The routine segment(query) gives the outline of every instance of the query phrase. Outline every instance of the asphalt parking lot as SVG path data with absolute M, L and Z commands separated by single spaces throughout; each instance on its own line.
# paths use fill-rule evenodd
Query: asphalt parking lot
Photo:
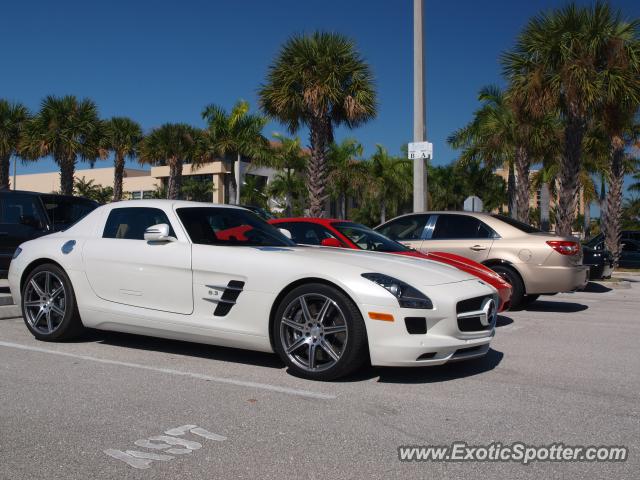
M 605 284 L 591 284 L 586 292 L 545 297 L 527 310 L 501 315 L 491 351 L 483 360 L 422 369 L 368 369 L 345 381 L 328 383 L 313 382 L 290 376 L 276 356 L 272 355 L 96 331 L 78 341 L 58 345 L 33 340 L 20 319 L 0 320 L 0 479 L 245 478 L 453 478 L 460 477 L 512 478 L 567 477 L 596 478 L 638 478 L 640 445 L 640 282 L 629 282 L 628 287 L 611 289 Z M 522 442 L 538 446 L 559 442 L 569 445 L 623 445 L 630 448 L 629 459 L 623 463 L 432 463 L 403 463 L 398 460 L 398 445 L 444 445 L 456 441 L 478 444 Z M 104 452 L 142 451 L 152 458 L 142 459 L 138 469 Z M 171 451 L 157 447 L 168 439 L 183 439 Z

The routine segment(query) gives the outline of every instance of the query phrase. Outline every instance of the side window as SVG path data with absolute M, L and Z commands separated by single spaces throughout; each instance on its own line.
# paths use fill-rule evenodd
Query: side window
M 291 233 L 292 239 L 295 243 L 309 245 L 321 245 L 322 240 L 326 238 L 336 238 L 327 229 L 319 225 L 307 222 L 291 222 L 289 223 L 280 223 L 274 226 L 278 228 L 282 228 L 287 230 Z
M 1 203 L 2 216 L 1 223 L 6 224 L 12 224 L 21 225 L 37 229 L 39 230 L 45 228 L 46 224 L 38 204 L 38 198 L 30 195 L 16 194 L 3 195 Z
M 380 233 L 395 240 L 421 240 L 425 226 L 429 218 L 429 215 L 411 215 L 409 216 L 401 217 L 386 224 L 377 230 Z
M 438 217 L 432 237 L 432 239 L 468 239 L 491 238 L 493 234 L 492 230 L 476 218 L 464 215 L 447 215 L 445 214 Z
M 104 229 L 103 238 L 111 238 L 137 240 L 144 240 L 144 233 L 147 228 L 154 225 L 164 223 L 170 225 L 170 236 L 176 236 L 164 211 L 155 208 L 133 207 L 131 208 L 116 208 L 111 210 Z
M 630 241 L 625 242 L 627 243 L 623 243 L 622 250 L 626 252 L 638 252 L 639 249 L 637 244 L 634 243 Z

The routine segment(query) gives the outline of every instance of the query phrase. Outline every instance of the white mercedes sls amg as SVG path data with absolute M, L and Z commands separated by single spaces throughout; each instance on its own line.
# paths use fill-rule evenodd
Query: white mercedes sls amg
M 436 365 L 486 355 L 495 330 L 497 293 L 492 287 L 456 268 L 422 259 L 379 253 L 295 245 L 285 234 L 243 208 L 182 201 L 158 200 L 131 200 L 101 206 L 67 230 L 24 243 L 17 250 L 10 266 L 9 279 L 12 296 L 21 307 L 26 326 L 38 340 L 60 341 L 78 335 L 86 327 L 277 353 L 293 372 L 315 379 L 329 380 L 351 373 L 368 360 L 374 365 L 395 366 Z

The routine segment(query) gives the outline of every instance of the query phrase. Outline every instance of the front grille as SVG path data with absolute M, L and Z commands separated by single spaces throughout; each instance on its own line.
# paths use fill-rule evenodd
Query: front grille
M 458 327 L 461 332 L 477 332 L 488 331 L 494 328 L 497 316 L 497 301 L 494 297 L 490 296 L 481 296 L 463 300 L 457 303 L 456 308 Z

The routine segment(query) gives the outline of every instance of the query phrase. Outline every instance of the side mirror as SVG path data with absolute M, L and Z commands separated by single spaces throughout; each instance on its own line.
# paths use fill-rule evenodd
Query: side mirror
M 283 235 L 289 239 L 292 239 L 292 236 L 290 231 L 286 229 L 282 228 L 278 228 L 278 229 Z
M 338 248 L 342 247 L 341 243 L 338 239 L 334 238 L 323 238 L 321 242 L 321 246 L 328 247 L 338 247 Z
M 148 227 L 145 231 L 144 236 L 144 240 L 150 242 L 173 242 L 178 240 L 176 238 L 169 235 L 170 231 L 169 225 L 165 224 L 159 224 Z

